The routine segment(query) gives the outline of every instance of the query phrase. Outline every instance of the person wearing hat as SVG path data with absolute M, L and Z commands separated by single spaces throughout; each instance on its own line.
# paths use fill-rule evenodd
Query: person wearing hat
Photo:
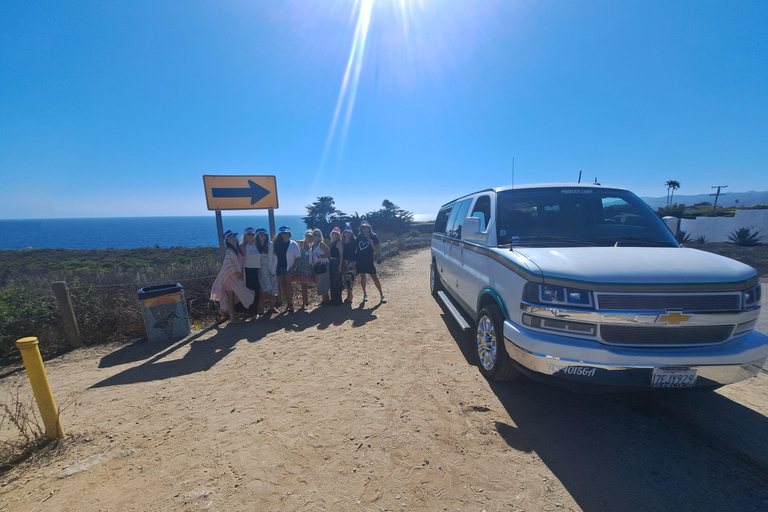
M 380 294 L 380 303 L 386 303 L 387 301 L 383 294 L 379 280 L 376 274 L 376 269 L 374 263 L 374 256 L 379 252 L 379 240 L 375 233 L 373 233 L 371 225 L 365 220 L 361 222 L 357 239 L 356 268 L 357 274 L 360 275 L 360 281 L 363 292 L 363 302 L 367 301 L 366 286 L 366 274 L 370 275 L 376 287 Z
M 255 292 L 255 300 L 247 312 L 252 314 L 258 317 L 259 304 L 261 292 L 259 278 L 259 270 L 261 266 L 261 256 L 256 245 L 256 231 L 251 227 L 247 227 L 244 231 L 243 239 L 240 245 L 240 250 L 243 256 L 243 260 L 245 275 L 245 282 L 247 287 Z
M 342 290 L 344 289 L 343 278 L 343 265 L 342 265 L 344 249 L 341 239 L 341 232 L 339 227 L 334 227 L 330 234 L 331 241 L 329 245 L 330 253 L 329 265 L 330 283 L 330 290 L 331 304 L 335 306 L 342 306 Z
M 278 293 L 279 287 L 277 277 L 277 256 L 275 255 L 273 242 L 269 239 L 267 231 L 263 228 L 258 228 L 255 232 L 255 244 L 261 259 L 258 276 L 261 293 L 260 302 L 264 309 L 263 313 L 278 313 L 274 306 Z
M 302 241 L 297 241 L 300 251 L 300 257 L 292 277 L 293 283 L 300 285 L 302 298 L 302 308 L 308 307 L 308 287 L 316 282 L 313 265 L 312 256 L 313 230 L 307 230 Z
M 296 266 L 299 262 L 300 252 L 298 244 L 291 239 L 291 228 L 287 226 L 280 226 L 274 240 L 272 240 L 277 258 L 277 280 L 282 298 L 286 305 L 285 310 L 289 313 L 293 313 L 293 287 L 291 284 L 292 275 L 296 270 Z
M 356 272 L 355 268 L 356 264 L 356 247 L 357 241 L 351 228 L 348 225 L 344 230 L 342 236 L 342 278 L 343 286 L 347 293 L 347 298 L 343 301 L 346 303 L 351 303 L 353 298 L 353 290 Z
M 222 262 L 222 266 L 212 286 L 210 300 L 219 301 L 219 311 L 228 311 L 230 323 L 239 323 L 235 315 L 235 302 L 241 302 L 244 308 L 249 308 L 255 300 L 255 293 L 246 286 L 244 278 L 243 256 L 240 251 L 236 233 L 228 230 L 224 233 L 225 249 L 225 254 Z

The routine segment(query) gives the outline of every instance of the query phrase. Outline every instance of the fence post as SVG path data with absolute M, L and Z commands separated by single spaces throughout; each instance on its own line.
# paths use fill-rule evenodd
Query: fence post
M 66 336 L 69 342 L 72 347 L 81 347 L 82 343 L 77 322 L 72 306 L 66 283 L 63 281 L 58 281 L 51 284 L 52 290 L 56 297 L 61 314 Z

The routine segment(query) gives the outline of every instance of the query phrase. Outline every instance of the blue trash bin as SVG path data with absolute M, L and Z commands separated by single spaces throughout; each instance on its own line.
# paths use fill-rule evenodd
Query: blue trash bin
M 172 284 L 141 288 L 138 292 L 138 297 L 142 304 L 143 317 L 148 341 L 152 342 L 177 340 L 188 336 L 190 332 L 188 314 L 182 286 L 177 283 Z

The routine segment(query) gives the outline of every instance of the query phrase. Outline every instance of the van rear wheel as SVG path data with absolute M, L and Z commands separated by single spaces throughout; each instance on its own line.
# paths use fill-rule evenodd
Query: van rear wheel
M 476 326 L 476 345 L 480 370 L 484 377 L 492 381 L 506 381 L 513 380 L 518 377 L 520 373 L 515 367 L 505 348 L 503 330 L 504 317 L 499 306 L 495 304 L 491 304 L 481 309 Z

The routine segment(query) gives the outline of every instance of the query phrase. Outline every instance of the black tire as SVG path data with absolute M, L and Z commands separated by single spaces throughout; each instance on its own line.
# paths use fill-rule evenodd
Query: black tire
M 440 292 L 443 288 L 438 269 L 435 260 L 432 260 L 430 267 L 430 291 L 433 296 L 437 297 L 439 290 Z
M 490 304 L 481 309 L 476 323 L 475 336 L 476 351 L 478 356 L 478 365 L 483 376 L 487 379 L 493 381 L 510 381 L 519 377 L 520 373 L 506 351 L 503 334 L 503 325 L 504 317 L 499 306 L 495 304 Z

